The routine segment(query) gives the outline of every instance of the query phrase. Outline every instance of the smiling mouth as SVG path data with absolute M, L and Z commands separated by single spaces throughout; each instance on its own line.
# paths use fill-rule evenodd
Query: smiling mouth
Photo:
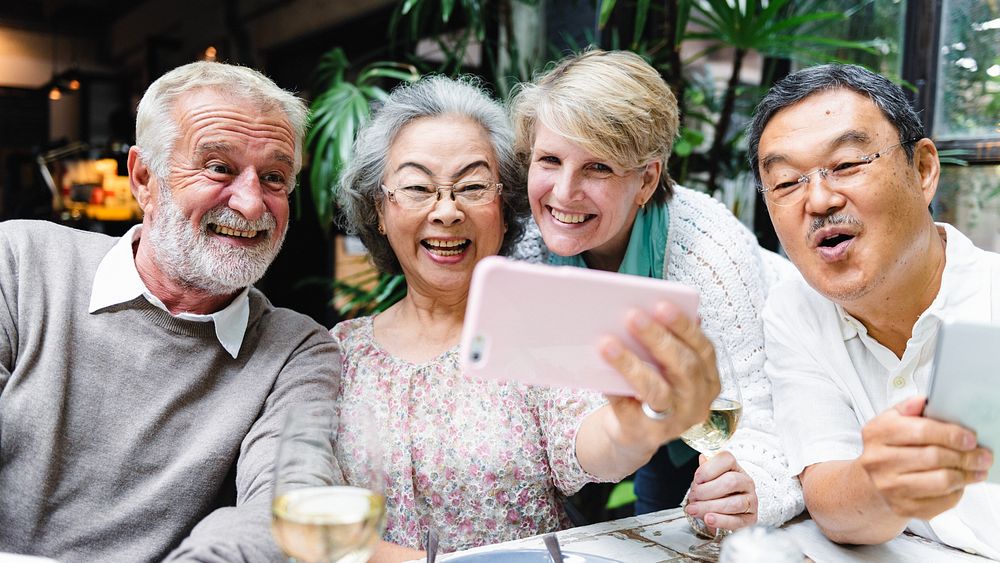
M 444 256 L 453 256 L 463 253 L 471 243 L 470 239 L 454 240 L 426 239 L 421 241 L 421 245 L 435 255 Z
M 834 248 L 847 241 L 853 240 L 854 236 L 846 234 L 838 234 L 825 238 L 819 242 L 818 247 Z
M 589 220 L 596 216 L 595 214 L 572 213 L 566 213 L 555 209 L 550 206 L 546 206 L 553 218 L 560 223 L 569 224 L 578 224 Z
M 237 238 L 253 239 L 267 231 L 249 230 L 242 230 L 215 224 L 210 224 L 209 227 L 213 233 L 220 235 Z

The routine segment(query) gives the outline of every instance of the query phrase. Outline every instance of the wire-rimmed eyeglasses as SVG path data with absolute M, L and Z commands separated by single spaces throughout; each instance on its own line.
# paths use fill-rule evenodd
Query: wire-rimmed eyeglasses
M 429 206 L 440 200 L 442 191 L 448 191 L 452 200 L 464 206 L 473 206 L 484 205 L 492 203 L 502 191 L 503 183 L 476 180 L 455 183 L 450 185 L 422 184 L 412 184 L 390 188 L 384 185 L 380 186 L 389 200 L 404 208 L 411 209 L 421 209 Z
M 801 173 L 787 166 L 778 165 L 761 176 L 762 186 L 760 190 L 768 202 L 781 206 L 794 205 L 800 202 L 808 191 L 807 187 L 813 177 L 825 180 L 828 187 L 835 190 L 853 188 L 863 183 L 874 162 L 899 147 L 916 142 L 920 139 L 911 139 L 900 143 L 894 144 L 873 153 L 866 153 L 860 149 L 853 151 L 839 151 L 833 164 L 825 167 L 821 167 L 807 173 Z

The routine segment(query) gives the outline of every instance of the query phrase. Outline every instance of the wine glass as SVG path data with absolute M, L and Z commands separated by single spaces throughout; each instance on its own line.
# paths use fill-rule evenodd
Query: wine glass
M 272 508 L 272 531 L 278 544 L 289 558 L 302 563 L 358 563 L 366 561 L 373 551 L 384 526 L 385 502 L 381 485 L 382 470 L 378 450 L 378 442 L 368 442 L 372 447 L 353 459 L 362 459 L 364 481 L 351 486 L 346 483 L 334 449 L 341 422 L 335 404 L 328 402 L 317 402 L 294 407 L 289 411 L 282 431 L 275 470 L 275 481 Z
M 742 399 L 737 376 L 730 357 L 724 346 L 716 345 L 715 350 L 720 386 L 720 393 L 712 402 L 708 419 L 690 428 L 681 435 L 681 439 L 689 446 L 707 457 L 711 457 L 721 451 L 735 432 L 742 414 Z M 732 531 L 717 527 L 713 533 L 703 520 L 686 514 L 689 523 L 699 536 L 711 538 L 707 543 L 689 547 L 689 554 L 702 559 L 717 560 L 719 556 L 720 541 Z

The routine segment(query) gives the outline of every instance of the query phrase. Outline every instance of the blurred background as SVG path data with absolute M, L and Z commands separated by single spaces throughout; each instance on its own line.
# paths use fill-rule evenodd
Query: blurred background
M 305 166 L 292 201 L 293 219 L 285 249 L 259 286 L 276 304 L 299 310 L 329 327 L 342 317 L 381 309 L 405 291 L 400 280 L 371 274 L 357 241 L 338 232 L 331 222 L 337 173 L 350 154 L 350 142 L 372 107 L 392 86 L 427 73 L 475 73 L 502 100 L 514 85 L 567 52 L 591 45 L 634 50 L 655 64 L 682 101 L 683 128 L 670 166 L 674 179 L 722 199 L 771 249 L 778 245 L 747 170 L 743 129 L 756 102 L 773 82 L 800 66 L 834 60 L 856 62 L 893 78 L 908 90 L 946 164 L 933 211 L 938 219 L 954 223 L 980 246 L 1000 252 L 1000 13 L 1000 0 L 796 0 L 182 0 L 170 1 L 76 0 L 23 0 L 0 4 L 0 219 L 39 218 L 117 235 L 141 219 L 128 189 L 124 159 L 134 138 L 135 106 L 149 82 L 170 69 L 193 60 L 217 60 L 256 67 L 311 102 L 314 113 Z

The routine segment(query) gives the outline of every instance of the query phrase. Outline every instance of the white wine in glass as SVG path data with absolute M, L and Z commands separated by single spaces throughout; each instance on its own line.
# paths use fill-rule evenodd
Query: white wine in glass
M 272 531 L 278 544 L 288 557 L 302 563 L 360 563 L 368 560 L 380 537 L 385 517 L 385 500 L 382 494 L 380 455 L 365 455 L 367 481 L 363 487 L 346 485 L 335 454 L 335 441 L 340 426 L 335 405 L 326 402 L 302 405 L 289 412 L 282 432 L 275 472 L 276 476 L 272 509 Z M 374 449 L 378 449 L 378 442 L 372 441 L 369 445 Z
M 296 489 L 276 498 L 273 507 L 273 531 L 279 545 L 289 557 L 305 562 L 337 562 L 350 563 L 367 561 L 378 539 L 385 509 L 383 497 L 367 489 L 348 486 L 327 486 Z
M 722 449 L 735 432 L 742 413 L 742 404 L 737 400 L 720 397 L 712 401 L 708 419 L 692 427 L 683 433 L 681 437 L 684 442 L 697 451 L 710 457 Z
M 712 402 L 708 419 L 690 428 L 681 435 L 681 439 L 692 448 L 708 457 L 715 455 L 722 450 L 736 431 L 742 414 L 742 398 L 736 373 L 729 355 L 721 344 L 716 344 L 715 349 L 720 386 L 720 393 Z M 718 561 L 721 539 L 731 531 L 717 528 L 713 534 L 703 520 L 686 514 L 687 519 L 692 528 L 700 535 L 713 538 L 708 543 L 689 547 L 689 554 L 699 560 Z

